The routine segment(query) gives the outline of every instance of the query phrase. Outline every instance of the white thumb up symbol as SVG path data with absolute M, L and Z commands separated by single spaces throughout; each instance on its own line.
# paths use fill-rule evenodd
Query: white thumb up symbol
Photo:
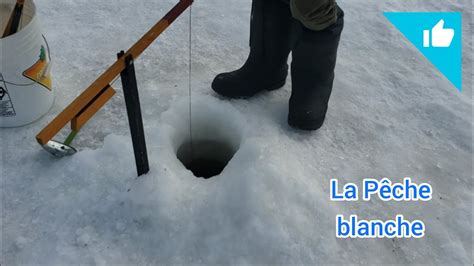
M 454 29 L 445 29 L 444 26 L 445 22 L 442 18 L 433 28 L 431 31 L 431 43 L 432 47 L 446 48 L 451 46 L 452 41 L 454 37 L 455 33 Z M 430 30 L 424 30 L 423 45 L 426 49 L 430 47 Z

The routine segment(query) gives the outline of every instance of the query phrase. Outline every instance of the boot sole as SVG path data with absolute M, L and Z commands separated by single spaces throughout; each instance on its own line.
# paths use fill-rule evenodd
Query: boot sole
M 292 127 L 300 130 L 309 131 L 315 131 L 319 129 L 323 126 L 325 119 L 319 120 L 315 120 L 311 121 L 307 120 L 305 121 L 299 120 L 289 117 L 288 120 L 288 124 Z
M 283 87 L 286 83 L 286 79 L 278 83 L 276 83 L 270 87 L 264 90 L 268 91 L 272 91 L 277 90 Z
M 286 83 L 286 77 L 285 80 L 275 83 L 268 87 L 264 89 L 260 90 L 248 95 L 227 94 L 219 92 L 215 90 L 219 95 L 229 98 L 236 99 L 247 99 L 252 97 L 264 91 L 274 91 L 279 89 L 283 87 Z

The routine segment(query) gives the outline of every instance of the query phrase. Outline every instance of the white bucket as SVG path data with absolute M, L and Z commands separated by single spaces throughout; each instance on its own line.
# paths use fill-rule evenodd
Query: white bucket
M 50 72 L 51 66 L 51 62 L 48 44 L 41 30 L 36 12 L 36 8 L 32 0 L 26 0 L 24 5 L 22 18 L 20 22 L 20 27 L 18 32 L 12 35 L 0 39 L 0 116 L 0 127 L 14 127 L 28 124 L 38 119 L 48 112 L 52 105 L 54 100 L 54 92 L 51 85 L 51 77 Z M 15 4 L 15 0 L 0 0 L 0 36 L 2 35 Z

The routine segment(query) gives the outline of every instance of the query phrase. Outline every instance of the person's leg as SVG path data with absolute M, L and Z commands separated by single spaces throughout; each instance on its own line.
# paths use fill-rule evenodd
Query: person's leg
M 239 69 L 232 72 L 219 74 L 214 80 L 212 86 L 213 90 L 219 94 L 227 97 L 236 98 L 243 98 L 252 96 L 260 91 L 277 89 L 282 87 L 285 84 L 288 72 L 288 67 L 287 60 L 291 49 L 289 37 L 293 20 L 288 4 L 278 0 L 253 0 L 252 5 L 250 44 L 250 54 L 245 64 Z
M 292 51 L 292 55 L 293 59 L 291 67 L 292 79 L 292 94 L 289 103 L 289 110 L 288 123 L 294 127 L 305 130 L 316 130 L 321 127 L 325 119 L 328 108 L 328 104 L 332 90 L 335 70 L 338 46 L 344 23 L 344 13 L 336 4 L 334 0 L 291 0 L 292 13 L 299 22 L 296 23 L 297 41 Z
M 306 28 L 317 31 L 320 31 L 325 29 L 337 21 L 337 5 L 335 0 L 292 0 L 288 3 L 290 3 L 291 11 L 294 18 L 302 23 Z

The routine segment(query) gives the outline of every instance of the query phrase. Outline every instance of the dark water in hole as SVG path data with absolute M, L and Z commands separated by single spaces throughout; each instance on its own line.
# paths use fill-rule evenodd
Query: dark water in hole
M 197 177 L 201 177 L 207 179 L 220 174 L 224 169 L 226 166 L 226 164 L 216 160 L 206 159 L 201 159 L 197 159 L 191 160 L 186 166 L 188 170 L 192 171 L 195 176 Z
M 223 142 L 205 140 L 207 141 L 198 141 L 193 141 L 193 148 L 191 153 L 191 146 L 189 142 L 184 143 L 179 149 L 177 153 L 178 158 L 188 170 L 192 171 L 195 176 L 198 177 L 207 179 L 218 175 L 222 172 L 234 155 L 236 151 L 232 148 L 230 144 Z

